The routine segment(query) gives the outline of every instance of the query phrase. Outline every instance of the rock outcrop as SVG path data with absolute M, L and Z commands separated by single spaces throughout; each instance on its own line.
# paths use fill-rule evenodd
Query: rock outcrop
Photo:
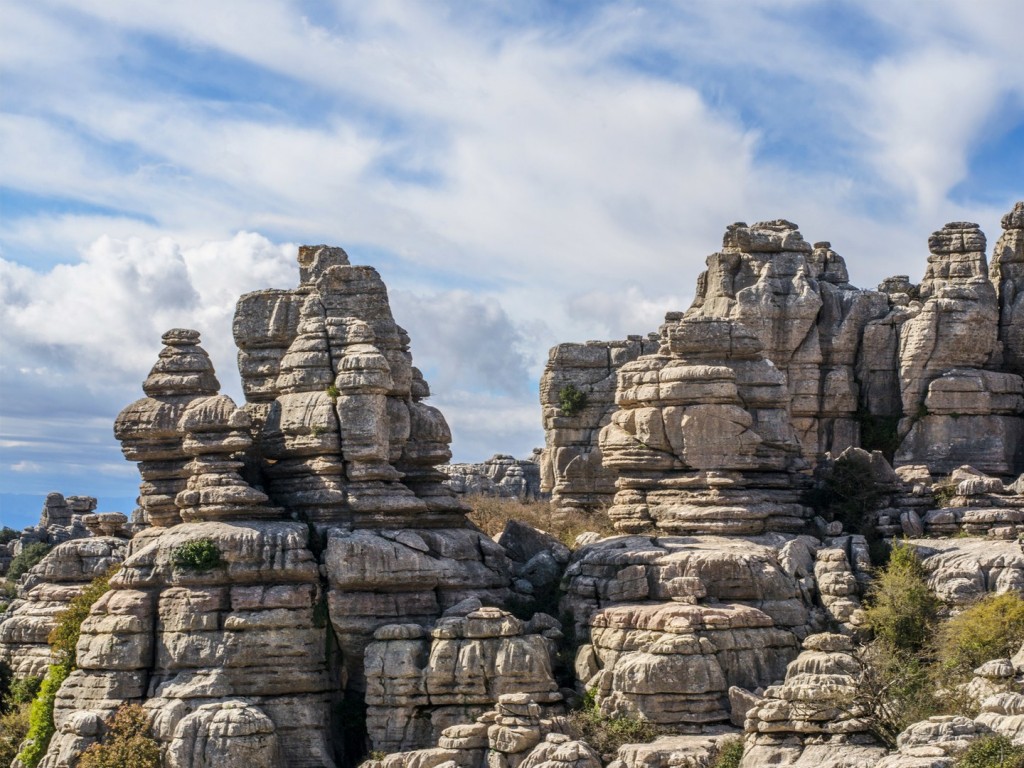
M 376 629 L 373 642 L 365 650 L 367 722 L 372 748 L 388 752 L 401 751 L 437 741 L 447 727 L 472 722 L 507 694 L 526 696 L 550 716 L 561 712 L 562 697 L 552 674 L 556 638 L 561 637 L 557 621 L 538 613 L 527 627 L 517 618 L 499 609 L 481 607 L 479 600 L 469 599 L 464 607 L 454 606 L 428 632 L 419 624 L 394 624 Z
M 60 689 L 54 713 L 58 731 L 49 753 L 72 756 L 95 735 L 96 724 L 126 700 L 140 702 L 152 713 L 153 732 L 171 765 L 328 766 L 363 748 L 364 729 L 345 712 L 359 711 L 366 697 L 365 650 L 381 627 L 401 622 L 407 631 L 441 636 L 460 621 L 441 614 L 468 599 L 503 605 L 510 594 L 511 566 L 501 547 L 472 527 L 435 466 L 448 460 L 450 433 L 441 413 L 422 402 L 430 390 L 411 362 L 407 334 L 394 322 L 383 283 L 372 268 L 350 266 L 342 249 L 319 246 L 299 249 L 300 288 L 249 294 L 239 299 L 234 328 L 247 403 L 241 408 L 223 394 L 196 330 L 176 329 L 165 333 L 159 359 L 143 386 L 146 397 L 123 409 L 114 426 L 127 459 L 138 462 L 141 476 L 137 530 L 122 568 L 82 626 L 77 668 Z M 541 645 L 526 659 L 517 655 L 526 638 L 501 640 L 512 649 L 493 650 L 486 639 L 472 640 L 495 656 L 510 655 L 531 669 L 501 667 L 502 684 L 475 691 L 467 678 L 450 681 L 452 704 L 484 711 L 509 687 L 543 671 L 549 641 L 537 633 Z M 435 734 L 411 729 L 403 746 Z M 91 524 L 101 531 L 116 523 L 99 515 Z M 552 694 L 550 679 L 533 693 Z M 379 737 L 387 744 L 397 726 Z M 439 682 L 442 672 L 424 673 Z
M 56 491 L 46 496 L 38 524 L 24 529 L 11 538 L 0 543 L 0 576 L 6 574 L 12 559 L 30 545 L 40 543 L 52 546 L 71 539 L 80 538 L 90 535 L 90 530 L 84 525 L 84 517 L 93 513 L 97 506 L 97 499 L 89 496 L 64 496 Z
M 642 356 L 620 368 L 616 399 L 619 409 L 601 431 L 600 444 L 605 466 L 617 472 L 616 493 L 609 515 L 619 530 L 634 533 L 652 529 L 681 534 L 759 534 L 767 531 L 802 532 L 813 511 L 800 503 L 801 479 L 796 472 L 807 467 L 788 416 L 789 399 L 784 377 L 762 354 L 763 347 L 757 336 L 743 325 L 729 320 L 686 318 L 668 321 L 661 329 L 661 346 L 656 354 Z
M 563 610 L 573 618 L 579 645 L 575 662 L 576 679 L 594 694 L 602 712 L 608 715 L 638 715 L 657 723 L 689 726 L 726 722 L 730 719 L 729 689 L 732 685 L 755 690 L 781 678 L 788 663 L 798 655 L 799 641 L 821 622 L 812 591 L 813 556 L 804 541 L 783 538 L 748 539 L 629 536 L 610 539 L 580 548 L 566 572 Z
M 652 336 L 630 336 L 624 341 L 602 342 L 592 341 L 585 344 L 561 344 L 551 350 L 548 363 L 540 382 L 540 396 L 546 444 L 541 457 L 541 491 L 551 494 L 556 507 L 586 510 L 609 504 L 615 490 L 615 473 L 603 465 L 603 458 L 597 437 L 600 431 L 609 421 L 615 409 L 615 395 L 618 370 L 625 364 L 657 349 L 657 338 Z M 568 414 L 562 407 L 561 394 L 574 390 L 585 398 L 583 406 Z

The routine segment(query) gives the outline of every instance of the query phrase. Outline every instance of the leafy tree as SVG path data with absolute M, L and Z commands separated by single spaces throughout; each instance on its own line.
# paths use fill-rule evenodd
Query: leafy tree
M 139 704 L 124 704 L 106 721 L 108 729 L 101 743 L 93 744 L 81 754 L 77 768 L 160 768 L 160 746 L 150 735 L 149 716 L 145 709 Z
M 866 596 L 867 607 L 865 612 L 866 622 L 877 637 L 896 650 L 915 652 L 920 650 L 932 636 L 942 604 L 929 587 L 926 579 L 926 575 L 915 549 L 907 543 L 896 542 L 892 547 L 887 565 L 878 570 Z

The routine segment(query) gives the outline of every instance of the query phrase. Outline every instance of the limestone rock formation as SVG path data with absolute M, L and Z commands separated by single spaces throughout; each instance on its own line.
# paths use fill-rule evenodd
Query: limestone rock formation
M 447 476 L 444 485 L 456 494 L 489 496 L 515 499 L 522 502 L 535 501 L 542 497 L 540 477 L 539 449 L 536 449 L 532 458 L 519 460 L 508 454 L 497 454 L 482 463 L 441 464 L 438 469 Z
M 52 546 L 71 539 L 80 538 L 90 535 L 90 531 L 85 525 L 85 517 L 91 514 L 97 507 L 97 499 L 89 496 L 64 496 L 56 491 L 46 496 L 38 524 L 24 529 L 11 538 L 0 543 L 0 577 L 6 573 L 12 559 L 32 544 L 41 543 Z
M 707 258 L 707 270 L 699 277 L 694 304 L 685 316 L 736 320 L 748 328 L 759 338 L 765 355 L 781 372 L 790 397 L 790 419 L 805 457 L 812 460 L 826 451 L 838 452 L 858 442 L 858 426 L 855 420 L 860 394 L 854 371 L 864 325 L 885 315 L 890 308 L 885 294 L 859 290 L 850 285 L 845 262 L 826 242 L 807 244 L 794 223 L 780 219 L 747 226 L 744 222 L 731 225 L 724 234 L 722 250 Z
M 405 750 L 436 741 L 446 727 L 474 721 L 508 693 L 527 696 L 551 714 L 558 714 L 562 697 L 551 672 L 556 645 L 545 633 L 560 637 L 555 620 L 548 621 L 555 627 L 527 633 L 522 621 L 499 609 L 480 607 L 479 600 L 468 600 L 465 607 L 454 606 L 428 632 L 417 624 L 399 624 L 380 627 L 365 652 L 367 719 L 372 748 L 389 752 Z M 545 622 L 533 621 L 534 626 L 545 627 Z
M 451 702 L 432 689 L 431 715 L 438 721 L 490 708 L 501 694 L 539 676 L 532 695 L 560 698 L 542 662 L 551 656 L 546 623 L 524 638 L 495 629 L 490 638 L 473 633 L 489 625 L 519 626 L 511 616 L 494 620 L 480 604 L 507 604 L 512 568 L 501 547 L 470 525 L 435 465 L 448 461 L 450 434 L 442 414 L 422 402 L 430 390 L 411 362 L 408 338 L 392 317 L 383 283 L 372 268 L 350 266 L 342 249 L 319 246 L 299 249 L 300 287 L 291 291 L 261 291 L 240 298 L 234 328 L 247 403 L 241 408 L 223 394 L 196 331 L 178 328 L 163 335 L 164 347 L 143 387 L 146 397 L 123 409 L 114 426 L 127 459 L 137 462 L 142 476 L 136 529 L 123 568 L 82 626 L 77 668 L 58 692 L 50 760 L 77 754 L 95 736 L 96 724 L 125 701 L 141 702 L 152 715 L 153 732 L 172 766 L 331 766 L 361 751 L 363 734 L 344 713 L 366 700 L 365 652 L 380 627 L 397 623 L 444 646 L 445 633 L 464 635 L 466 658 L 482 653 L 496 671 L 481 691 L 461 672 L 445 684 L 440 649 L 424 675 L 430 685 L 448 686 Z M 379 738 L 413 747 L 437 734 L 392 725 Z M 99 531 L 124 529 L 124 520 L 94 515 L 85 523 Z M 483 614 L 441 617 L 470 599 Z M 389 700 L 379 702 L 389 712 L 406 712 Z
M 730 686 L 758 689 L 782 677 L 786 666 L 798 653 L 800 640 L 819 622 L 807 581 L 813 558 L 806 550 L 803 555 L 782 537 L 772 540 L 632 536 L 614 538 L 581 548 L 566 573 L 566 594 L 562 607 L 575 619 L 574 633 L 581 643 L 575 661 L 577 679 L 595 694 L 601 710 L 609 715 L 639 714 L 652 722 L 677 725 L 728 722 Z
M 787 668 L 783 683 L 767 687 L 745 715 L 746 747 L 741 768 L 780 764 L 849 766 L 873 766 L 887 751 L 868 734 L 865 703 L 857 694 L 857 683 L 863 668 L 855 655 L 852 641 L 845 635 L 819 634 L 805 638 L 802 652 Z
M 801 480 L 794 474 L 805 467 L 789 417 L 789 399 L 783 375 L 762 355 L 762 343 L 754 333 L 735 321 L 685 317 L 662 325 L 659 353 L 644 356 L 620 368 L 616 399 L 619 409 L 601 431 L 600 442 L 605 466 L 617 472 L 615 500 L 609 514 L 619 530 L 636 533 L 654 528 L 671 533 L 715 533 L 758 534 L 767 531 L 802 532 L 812 512 L 800 502 Z
M 1009 372 L 1024 375 L 1024 305 L 1021 301 L 1024 287 L 1024 201 L 1016 203 L 1013 209 L 1002 217 L 1002 234 L 994 246 L 989 272 L 990 279 L 996 289 L 999 305 L 999 338 L 1003 345 L 1004 365 Z

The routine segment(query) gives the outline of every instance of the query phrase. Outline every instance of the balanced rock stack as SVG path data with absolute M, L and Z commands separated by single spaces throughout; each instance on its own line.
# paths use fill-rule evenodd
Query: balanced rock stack
M 995 288 L 989 279 L 985 254 L 986 238 L 975 223 L 953 222 L 931 236 L 928 271 L 918 290 L 923 303 L 901 327 L 899 358 L 903 419 L 900 432 L 906 435 L 896 456 L 896 464 L 925 463 L 934 474 L 947 474 L 966 463 L 985 473 L 1006 476 L 1015 473 L 1024 425 L 1019 415 L 1024 407 L 1024 380 L 1015 373 L 986 370 L 1002 361 L 1002 344 L 999 340 L 1000 312 Z M 1011 280 L 1004 289 L 1010 291 Z
M 736 321 L 686 317 L 661 326 L 662 344 L 657 354 L 643 356 L 620 368 L 616 399 L 619 409 L 601 432 L 600 443 L 605 465 L 617 472 L 616 494 L 609 514 L 619 531 L 634 532 L 656 529 L 670 533 L 703 533 L 758 534 L 768 531 L 801 532 L 812 511 L 800 503 L 800 479 L 795 473 L 806 466 L 788 416 L 789 397 L 783 374 L 762 355 L 763 344 L 754 333 Z
M 190 458 L 183 448 L 184 435 L 179 431 L 179 422 L 186 407 L 195 399 L 216 395 L 220 388 L 206 350 L 199 346 L 200 337 L 197 331 L 185 329 L 173 329 L 162 336 L 165 345 L 143 386 L 146 396 L 123 409 L 115 421 L 114 432 L 127 459 L 137 462 L 142 480 L 139 499 L 140 510 L 136 517 L 138 523 L 164 527 L 174 525 L 183 520 L 174 499 L 185 489 L 190 473 L 188 466 Z

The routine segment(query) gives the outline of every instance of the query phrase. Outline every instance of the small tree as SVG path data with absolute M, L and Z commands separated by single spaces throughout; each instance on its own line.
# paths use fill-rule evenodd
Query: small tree
M 149 717 L 145 709 L 139 704 L 124 704 L 106 721 L 108 728 L 102 742 L 92 745 L 82 753 L 78 763 L 78 768 L 160 768 L 160 747 L 150 734 Z
M 989 660 L 1012 657 L 1024 643 L 1024 600 L 1016 592 L 996 595 L 988 594 L 963 611 L 942 624 L 936 635 L 936 652 L 943 674 L 948 683 L 968 679 L 974 669 Z
M 888 564 L 877 571 L 866 598 L 867 606 L 865 613 L 866 623 L 878 638 L 897 650 L 913 652 L 919 651 L 932 636 L 942 604 L 928 585 L 925 572 L 914 548 L 907 543 L 897 542 L 892 547 Z
M 572 417 L 582 412 L 586 406 L 588 401 L 587 394 L 579 389 L 574 385 L 570 383 L 562 387 L 559 392 L 559 406 L 563 416 Z

